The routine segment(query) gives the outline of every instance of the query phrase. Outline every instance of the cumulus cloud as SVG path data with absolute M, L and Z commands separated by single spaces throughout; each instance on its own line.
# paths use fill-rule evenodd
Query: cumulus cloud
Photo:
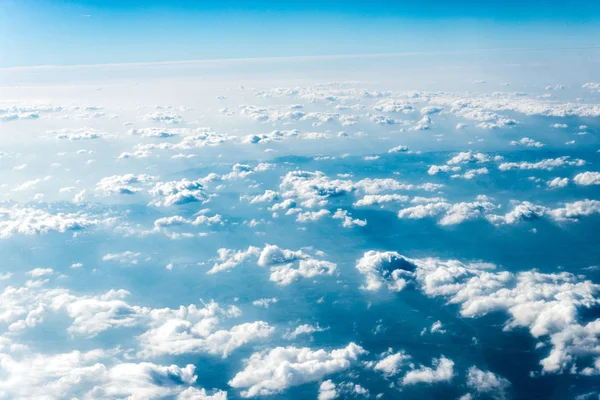
M 331 380 L 327 380 L 320 383 L 319 390 L 317 398 L 319 400 L 332 400 L 337 398 L 339 394 L 336 390 L 336 385 Z
M 553 179 L 546 182 L 547 186 L 551 189 L 553 189 L 562 188 L 567 186 L 569 181 L 568 178 L 561 178 L 557 177 Z
M 394 352 L 390 348 L 388 351 L 380 355 L 380 359 L 377 361 L 371 361 L 364 363 L 367 367 L 372 369 L 377 372 L 382 373 L 387 378 L 389 378 L 398 375 L 402 370 L 404 368 L 408 367 L 408 362 L 412 357 L 403 351 Z
M 207 273 L 212 274 L 234 268 L 238 266 L 247 260 L 252 259 L 256 259 L 256 265 L 260 267 L 268 267 L 271 273 L 269 279 L 279 285 L 285 286 L 303 278 L 312 278 L 321 275 L 331 275 L 335 273 L 337 268 L 336 264 L 325 260 L 320 259 L 323 253 L 319 252 L 312 255 L 303 250 L 299 250 L 295 251 L 281 248 L 275 245 L 266 244 L 262 250 L 251 245 L 247 250 L 236 251 L 222 248 L 218 250 L 218 255 L 213 266 Z
M 500 170 L 505 171 L 520 169 L 521 170 L 545 170 L 550 171 L 560 167 L 573 166 L 579 167 L 587 163 L 581 159 L 575 159 L 571 160 L 569 156 L 563 156 L 552 159 L 547 159 L 536 162 L 509 162 L 501 163 L 499 167 Z
M 580 173 L 576 175 L 573 179 L 574 182 L 578 185 L 586 186 L 595 185 L 600 185 L 600 173 L 598 172 L 593 172 L 585 171 L 587 172 Z
M 185 178 L 179 181 L 157 182 L 149 191 L 150 194 L 157 199 L 151 202 L 152 205 L 169 207 L 170 206 L 187 204 L 197 202 L 204 202 L 209 199 L 201 180 L 191 181 Z
M 256 257 L 260 255 L 260 249 L 250 245 L 247 250 L 241 250 L 237 251 L 229 249 L 223 248 L 218 249 L 218 256 L 214 259 L 215 263 L 211 269 L 206 273 L 212 274 L 237 267 L 251 257 Z
M 52 213 L 44 210 L 16 205 L 10 208 L 0 208 L 0 239 L 5 239 L 17 234 L 27 235 L 46 234 L 50 232 L 58 232 L 63 233 L 69 231 L 78 231 L 102 223 L 102 221 L 89 215 L 82 213 Z
M 402 209 L 398 213 L 398 218 L 403 219 L 420 219 L 428 217 L 433 217 L 442 216 L 438 223 L 441 225 L 454 225 L 462 223 L 465 221 L 480 218 L 498 207 L 489 201 L 476 201 L 474 202 L 464 202 L 453 204 L 442 202 L 423 204 Z
M 523 137 L 523 138 L 517 141 L 511 141 L 509 145 L 516 146 L 532 147 L 539 148 L 544 146 L 544 144 L 540 142 L 539 142 L 527 137 Z
M 284 338 L 289 340 L 293 340 L 302 335 L 311 335 L 314 333 L 326 331 L 330 328 L 326 327 L 321 327 L 317 324 L 315 325 L 306 324 L 302 324 L 297 327 L 293 330 L 289 331 L 284 334 Z
M 74 141 L 81 140 L 85 140 L 98 139 L 106 136 L 106 133 L 100 132 L 94 129 L 85 127 L 87 128 L 69 129 L 62 129 L 57 131 L 53 131 L 49 132 L 56 135 L 56 139 L 63 140 L 70 140 Z
M 318 211 L 311 211 L 301 212 L 297 214 L 296 221 L 301 222 L 299 223 L 315 222 L 331 214 L 329 210 L 323 209 L 322 209 Z
M 335 219 L 342 219 L 342 226 L 345 228 L 352 228 L 356 226 L 360 226 L 362 227 L 367 225 L 367 221 L 359 219 L 353 219 L 347 210 L 338 209 L 334 214 L 332 218 Z
M 469 368 L 467 376 L 467 386 L 472 389 L 481 394 L 486 394 L 496 399 L 504 399 L 506 395 L 506 391 L 511 384 L 508 380 L 489 371 L 485 371 L 481 370 L 475 366 Z
M 145 190 L 137 185 L 153 182 L 159 178 L 145 174 L 136 175 L 132 174 L 126 174 L 124 175 L 115 175 L 102 178 L 96 185 L 96 191 L 106 195 L 115 194 L 130 195 Z
M 513 273 L 506 271 L 495 271 L 495 266 L 481 263 L 463 264 L 455 260 L 443 261 L 436 259 L 409 259 L 396 253 L 380 253 L 371 251 L 357 263 L 357 270 L 365 276 L 367 290 L 377 290 L 385 287 L 395 292 L 410 284 L 414 284 L 430 297 L 445 297 L 449 303 L 460 305 L 460 314 L 464 317 L 473 318 L 500 311 L 510 315 L 505 325 L 506 330 L 522 327 L 527 328 L 534 338 L 548 338 L 553 347 L 548 357 L 540 362 L 544 372 L 559 372 L 576 361 L 578 356 L 592 353 L 598 338 L 584 344 L 580 341 L 594 338 L 597 321 L 582 325 L 577 320 L 577 308 L 590 308 L 599 304 L 597 295 L 600 291 L 600 286 L 580 279 L 570 273 L 546 274 L 535 271 Z M 386 268 L 381 267 L 382 263 L 387 263 Z M 572 342 L 577 337 L 582 337 L 576 342 Z M 396 265 L 391 265 L 391 259 Z
M 149 113 L 145 115 L 145 119 L 150 121 L 163 123 L 168 124 L 177 124 L 183 121 L 182 117 L 178 114 L 170 111 L 158 111 L 153 113 Z
M 258 321 L 236 325 L 228 329 L 219 328 L 220 320 L 239 317 L 242 312 L 236 307 L 232 306 L 224 308 L 212 301 L 199 308 L 194 305 L 177 309 L 155 309 L 150 311 L 150 329 L 138 337 L 141 348 L 140 355 L 144 357 L 157 357 L 163 355 L 176 355 L 198 353 L 220 354 L 224 359 L 234 350 L 250 342 L 269 337 L 276 330 L 264 321 Z
M 385 287 L 393 291 L 402 291 L 407 284 L 407 278 L 410 278 L 412 264 L 406 262 L 406 260 L 398 252 L 381 252 L 372 250 L 365 253 L 357 263 L 356 268 L 361 274 L 365 275 L 366 281 L 366 285 L 360 288 L 369 291 L 375 291 Z
M 138 252 L 127 251 L 119 253 L 109 253 L 103 256 L 102 259 L 104 261 L 112 261 L 125 264 L 137 264 L 139 261 L 138 257 L 142 254 Z
M 409 197 L 405 195 L 391 194 L 387 194 L 383 195 L 366 195 L 362 198 L 357 201 L 353 204 L 356 207 L 378 205 L 385 204 L 395 202 L 407 202 L 409 199 Z
M 586 200 L 577 201 L 570 203 L 565 203 L 563 207 L 556 208 L 549 211 L 550 216 L 555 220 L 559 222 L 566 221 L 578 221 L 582 217 L 600 213 L 600 201 L 585 199 Z
M 246 398 L 279 394 L 290 387 L 321 380 L 328 375 L 340 372 L 349 369 L 358 358 L 367 351 L 354 343 L 350 343 L 347 347 L 328 351 L 324 349 L 314 350 L 309 348 L 285 347 L 279 347 L 269 350 L 252 354 L 246 361 L 245 368 L 234 376 L 229 382 L 230 386 L 237 389 L 243 389 L 241 395 Z
M 425 366 L 407 372 L 401 381 L 403 385 L 412 385 L 421 383 L 430 384 L 442 382 L 450 382 L 454 375 L 454 362 L 446 357 L 442 356 L 438 359 L 433 359 L 432 363 L 434 368 Z

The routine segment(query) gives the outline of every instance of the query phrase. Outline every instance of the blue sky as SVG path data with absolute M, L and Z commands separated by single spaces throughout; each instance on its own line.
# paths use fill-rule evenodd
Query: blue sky
M 600 8 L 597 2 L 579 0 L 567 3 L 556 1 L 455 1 L 252 1 L 200 1 L 26 1 L 6 0 L 0 6 L 0 66 L 60 65 L 234 58 L 348 54 L 384 53 L 502 48 L 575 47 L 597 45 Z

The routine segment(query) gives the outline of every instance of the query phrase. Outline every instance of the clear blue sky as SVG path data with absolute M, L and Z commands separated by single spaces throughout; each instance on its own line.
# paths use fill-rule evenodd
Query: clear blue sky
M 290 56 L 486 49 L 493 48 L 546 48 L 592 46 L 600 44 L 600 1 L 513 1 L 439 1 L 330 1 L 264 1 L 100 0 L 91 1 L 77 0 L 1 0 L 0 5 L 0 67 L 57 64 L 83 64 Z

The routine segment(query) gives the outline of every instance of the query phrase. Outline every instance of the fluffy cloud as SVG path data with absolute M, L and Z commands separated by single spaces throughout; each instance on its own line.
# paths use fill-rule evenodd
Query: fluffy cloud
M 100 224 L 102 221 L 82 213 L 52 213 L 44 210 L 16 205 L 10 208 L 0 208 L 0 239 L 5 239 L 17 234 L 27 235 L 46 234 L 53 231 L 63 233 L 69 231 L 78 231 L 88 227 Z
M 375 291 L 385 287 L 393 291 L 402 291 L 407 284 L 407 278 L 410 279 L 411 275 L 411 271 L 404 268 L 413 266 L 405 261 L 407 260 L 396 252 L 380 252 L 371 250 L 365 253 L 361 259 L 356 263 L 356 268 L 361 274 L 365 275 L 366 281 L 366 286 L 361 286 L 362 290 Z
M 145 119 L 155 122 L 159 122 L 169 124 L 177 124 L 183 121 L 182 117 L 178 114 L 173 112 L 167 111 L 160 111 L 158 112 L 150 113 L 145 115 Z
M 138 252 L 126 251 L 119 253 L 109 253 L 103 256 L 102 259 L 104 261 L 112 261 L 124 264 L 131 264 L 135 265 L 139 262 L 138 257 L 142 254 Z
M 334 383 L 330 380 L 326 380 L 321 383 L 319 387 L 319 394 L 318 392 L 317 400 L 332 400 L 337 398 L 338 396 L 338 392 L 336 391 L 336 387 Z
M 504 399 L 506 391 L 511 384 L 508 380 L 489 371 L 484 371 L 474 366 L 469 368 L 467 376 L 467 386 L 482 394 L 487 394 L 496 399 Z
M 354 182 L 350 180 L 330 179 L 322 172 L 318 171 L 314 172 L 304 171 L 293 171 L 287 173 L 282 179 L 280 186 L 280 192 L 284 198 L 293 198 L 304 207 L 311 208 L 322 207 L 329 203 L 329 199 L 341 196 L 355 192 L 359 192 L 368 195 L 374 195 L 389 191 L 414 190 L 434 191 L 439 189 L 444 186 L 439 184 L 425 183 L 416 185 L 400 182 L 394 179 L 388 178 L 377 179 L 367 178 Z
M 355 226 L 360 226 L 362 227 L 367 225 L 367 221 L 359 219 L 353 219 L 347 210 L 338 209 L 335 213 L 332 218 L 337 219 L 342 219 L 342 226 L 345 228 L 352 228 Z
M 492 203 L 487 201 L 477 201 L 473 202 L 464 202 L 453 204 L 442 202 L 423 204 L 403 209 L 398 212 L 398 218 L 403 219 L 420 219 L 428 217 L 433 217 L 442 216 L 438 223 L 441 225 L 452 225 L 459 224 L 465 221 L 479 218 L 498 207 Z
M 150 312 L 150 329 L 138 337 L 141 348 L 140 355 L 144 357 L 157 357 L 163 355 L 176 355 L 198 353 L 220 354 L 224 359 L 234 350 L 250 342 L 269 337 L 274 332 L 274 328 L 264 321 L 259 321 L 237 325 L 228 329 L 219 329 L 219 325 L 222 318 L 233 318 L 241 316 L 241 311 L 236 307 L 232 306 L 225 308 L 212 301 L 199 308 L 194 305 L 177 309 L 155 309 Z
M 482 163 L 491 162 L 491 157 L 483 153 L 478 153 L 470 151 L 465 152 L 461 152 L 446 162 L 449 165 L 453 165 L 471 163 Z
M 377 290 L 385 286 L 394 291 L 400 290 L 409 283 L 416 284 L 427 296 L 447 298 L 449 303 L 460 305 L 460 314 L 464 317 L 479 317 L 492 312 L 502 311 L 508 314 L 510 318 L 505 325 L 506 330 L 521 327 L 527 328 L 534 338 L 548 338 L 553 347 L 550 355 L 540 362 L 545 372 L 559 372 L 576 361 L 578 355 L 595 352 L 593 343 L 597 342 L 598 338 L 584 344 L 580 341 L 570 344 L 578 334 L 588 339 L 595 336 L 593 325 L 585 329 L 577 320 L 577 308 L 590 308 L 600 304 L 597 295 L 600 291 L 600 286 L 588 281 L 579 280 L 576 276 L 565 272 L 557 274 L 546 274 L 535 271 L 512 273 L 505 271 L 494 272 L 494 265 L 476 263 L 465 265 L 455 260 L 443 261 L 436 259 L 409 259 L 396 253 L 385 253 L 367 252 L 357 265 L 357 269 L 365 276 L 368 290 Z M 387 268 L 376 268 L 381 265 L 380 258 L 388 263 Z M 395 265 L 389 265 L 390 258 L 394 260 Z
M 260 254 L 260 249 L 250 245 L 247 250 L 241 250 L 237 251 L 223 248 L 218 249 L 218 255 L 212 268 L 206 273 L 212 274 L 237 267 L 251 257 L 258 257 Z
M 560 222 L 563 221 L 576 221 L 583 216 L 587 216 L 600 213 L 600 201 L 586 199 L 570 203 L 565 203 L 563 207 L 550 210 L 549 213 L 553 219 Z
M 558 177 L 551 180 L 546 183 L 549 188 L 553 189 L 562 188 L 567 186 L 569 181 L 568 178 L 560 178 Z
M 244 389 L 241 393 L 243 397 L 267 396 L 280 393 L 290 387 L 320 380 L 326 376 L 349 369 L 356 360 L 366 352 L 363 348 L 351 342 L 347 347 L 328 351 L 323 349 L 313 350 L 309 348 L 285 347 L 278 347 L 267 351 L 255 353 L 247 360 L 245 368 L 234 376 L 228 384 L 232 387 L 238 389 Z
M 587 172 L 580 173 L 576 175 L 573 179 L 574 182 L 578 185 L 586 186 L 593 185 L 600 185 L 600 173 L 598 172 L 591 172 L 587 171 Z
M 237 251 L 226 249 L 219 249 L 217 257 L 213 266 L 207 273 L 212 274 L 237 267 L 244 262 L 249 259 L 257 258 L 256 265 L 270 268 L 270 280 L 280 285 L 285 286 L 290 284 L 302 278 L 312 278 L 321 275 L 331 275 L 336 272 L 336 264 L 317 258 L 322 256 L 322 252 L 316 252 L 315 256 L 308 253 L 303 250 L 294 251 L 281 248 L 275 245 L 266 244 L 262 250 L 256 247 L 251 246 L 246 250 Z
M 96 191 L 101 192 L 107 195 L 114 194 L 119 194 L 130 195 L 145 190 L 137 185 L 152 182 L 158 179 L 157 177 L 144 174 L 139 175 L 129 174 L 125 175 L 115 175 L 102 178 L 96 185 Z
M 373 369 L 374 371 L 382 373 L 387 378 L 395 376 L 399 374 L 402 370 L 404 368 L 408 366 L 407 363 L 412 357 L 403 351 L 395 352 L 394 353 L 391 349 L 380 356 L 380 360 L 376 361 L 370 361 L 365 363 L 366 367 Z
M 386 194 L 384 195 L 366 195 L 362 198 L 357 201 L 353 204 L 356 207 L 377 205 L 389 203 L 394 202 L 406 202 L 409 200 L 409 196 L 394 194 Z
M 330 215 L 330 211 L 325 209 L 322 209 L 318 211 L 311 211 L 301 212 L 297 214 L 296 222 L 297 221 L 301 223 L 314 222 L 319 220 L 329 215 Z
M 544 146 L 544 144 L 540 142 L 539 142 L 527 137 L 523 137 L 523 138 L 517 141 L 511 141 L 509 145 L 516 146 L 532 147 L 539 148 Z
M 407 372 L 401 381 L 403 385 L 412 385 L 422 383 L 431 384 L 441 382 L 450 382 L 454 375 L 454 362 L 446 357 L 442 356 L 438 359 L 434 359 L 432 362 L 434 368 L 424 366 Z
M 323 328 L 318 325 L 302 324 L 295 328 L 294 330 L 286 332 L 284 338 L 291 340 L 295 339 L 301 335 L 311 335 L 314 333 L 326 331 L 330 328 L 327 327 Z
M 191 181 L 185 178 L 179 181 L 159 182 L 155 184 L 149 191 L 150 194 L 158 199 L 151 202 L 152 205 L 161 206 L 167 206 L 182 205 L 197 202 L 205 202 L 208 198 L 208 196 L 203 185 L 200 180 Z
M 512 210 L 504 215 L 490 215 L 487 217 L 489 221 L 495 224 L 513 224 L 524 221 L 529 221 L 539 219 L 547 213 L 548 209 L 545 207 L 536 205 L 526 201 L 519 204 L 516 204 Z
M 545 170 L 550 171 L 556 168 L 570 166 L 582 166 L 586 164 L 585 160 L 579 159 L 571 160 L 569 156 L 563 156 L 557 158 L 551 159 L 547 159 L 536 162 L 507 162 L 500 164 L 499 169 L 503 171 L 513 170 L 517 169 L 524 170 Z

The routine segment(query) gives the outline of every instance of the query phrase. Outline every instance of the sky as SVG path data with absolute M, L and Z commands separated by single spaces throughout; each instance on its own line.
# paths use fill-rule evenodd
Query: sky
M 0 67 L 43 65 L 104 64 L 110 63 L 328 55 L 337 54 L 360 54 L 512 48 L 551 48 L 596 46 L 600 6 L 597 2 L 578 0 L 567 3 L 560 1 L 368 1 L 217 1 L 150 1 L 27 1 L 5 0 L 0 6 Z
M 475 400 L 544 399 L 592 400 L 600 397 L 600 187 L 600 46 L 596 41 L 598 6 L 592 2 L 253 2 L 3 1 L 0 8 L 0 399 L 334 400 L 425 399 Z

